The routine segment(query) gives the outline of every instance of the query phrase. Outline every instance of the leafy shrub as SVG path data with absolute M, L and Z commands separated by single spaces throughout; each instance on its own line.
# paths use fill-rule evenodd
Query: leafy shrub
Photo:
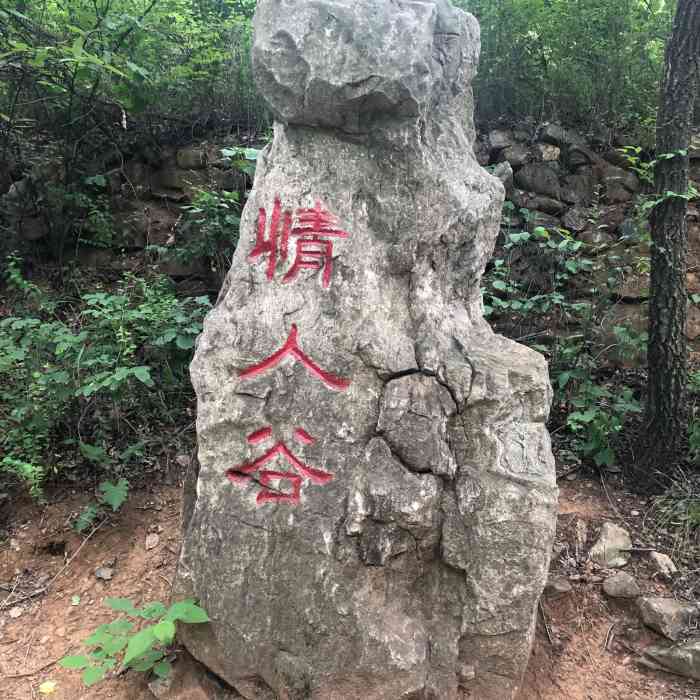
M 595 379 L 600 364 L 595 351 L 594 330 L 612 304 L 607 294 L 598 294 L 582 299 L 580 292 L 591 287 L 594 262 L 587 254 L 587 246 L 564 229 L 548 230 L 537 226 L 533 231 L 508 231 L 502 250 L 505 256 L 494 259 L 485 277 L 483 293 L 485 313 L 499 330 L 526 343 L 548 356 L 551 380 L 555 390 L 555 402 L 563 416 L 562 422 L 572 436 L 572 447 L 583 457 L 591 460 L 598 466 L 612 466 L 616 460 L 614 444 L 629 415 L 641 412 L 641 406 L 629 387 L 621 387 L 614 391 Z M 616 337 L 618 354 L 625 356 L 636 353 L 646 342 L 646 335 L 623 326 L 613 328 Z M 524 272 L 518 273 L 516 262 Z M 596 224 L 593 210 L 591 223 Z
M 77 532 L 81 533 L 93 526 L 95 522 L 105 511 L 107 506 L 111 507 L 112 513 L 118 511 L 127 499 L 129 491 L 129 482 L 124 478 L 120 478 L 116 483 L 108 481 L 104 481 L 99 484 L 99 489 L 100 493 L 96 502 L 88 504 L 79 515 L 73 525 Z
M 174 642 L 177 622 L 188 624 L 201 624 L 209 621 L 208 614 L 191 599 L 174 603 L 168 609 L 161 602 L 154 602 L 137 609 L 129 599 L 119 598 L 108 598 L 104 601 L 112 610 L 125 614 L 128 619 L 120 618 L 110 623 L 101 625 L 82 643 L 91 649 L 87 654 L 67 656 L 59 661 L 59 665 L 68 669 L 81 670 L 83 683 L 89 687 L 103 680 L 110 671 L 131 669 L 142 672 L 152 671 L 159 678 L 165 678 L 171 673 L 171 665 L 166 657 L 169 648 Z M 133 631 L 142 619 L 151 623 L 137 631 Z
M 143 452 L 142 438 L 148 423 L 166 420 L 190 398 L 187 368 L 194 342 L 211 302 L 205 297 L 178 299 L 166 278 L 139 279 L 127 274 L 114 292 L 96 291 L 81 294 L 76 303 L 51 304 L 36 286 L 23 280 L 10 260 L 9 279 L 21 294 L 16 313 L 0 320 L 0 469 L 25 481 L 37 496 L 45 479 L 72 465 L 86 461 L 106 470 L 117 471 Z
M 491 120 L 505 115 L 520 119 L 528 114 L 539 121 L 546 119 L 560 119 L 571 124 L 597 129 L 603 124 L 608 127 L 627 128 L 652 137 L 656 111 L 658 84 L 663 64 L 664 42 L 671 28 L 672 3 L 655 0 L 641 3 L 636 0 L 583 0 L 574 3 L 566 0 L 455 0 L 457 4 L 475 14 L 481 23 L 482 57 L 475 88 L 478 112 L 482 119 Z

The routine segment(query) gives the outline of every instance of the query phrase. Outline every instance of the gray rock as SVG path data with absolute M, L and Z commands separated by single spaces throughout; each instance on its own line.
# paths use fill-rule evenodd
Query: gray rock
M 525 165 L 515 173 L 515 182 L 521 189 L 550 197 L 554 199 L 560 199 L 560 187 L 558 173 L 552 168 L 551 164 L 541 163 L 530 163 Z
M 591 170 L 587 168 L 580 168 L 576 174 L 564 176 L 561 181 L 561 200 L 569 204 L 580 205 L 590 205 L 593 199 L 596 183 L 594 176 Z
M 566 206 L 558 200 L 546 196 L 515 189 L 510 197 L 514 204 L 520 208 L 524 208 L 534 210 L 539 210 L 550 215 L 558 215 L 564 212 Z
M 516 143 L 512 130 L 491 130 L 488 135 L 488 141 L 493 152 L 497 152 L 501 151 Z
M 493 175 L 501 181 L 505 189 L 507 199 L 513 190 L 513 169 L 508 161 L 503 161 L 495 166 L 493 169 Z
M 310 3 L 296 4 L 293 13 L 275 3 L 260 3 L 256 11 L 255 34 L 252 55 L 256 82 L 277 119 L 282 123 L 340 129 L 346 132 L 368 134 L 387 120 L 396 121 L 425 118 L 433 107 L 473 78 L 479 54 L 478 30 L 475 23 L 469 24 L 470 42 L 461 41 L 466 26 L 462 15 L 445 0 L 415 2 L 408 8 L 370 0 L 318 0 Z
M 669 578 L 678 573 L 678 569 L 672 559 L 667 554 L 654 551 L 649 553 L 649 559 L 660 574 Z
M 527 146 L 523 144 L 518 143 L 509 146 L 504 149 L 501 154 L 502 158 L 510 163 L 513 168 L 517 168 L 525 164 L 531 157 L 530 152 Z
M 598 162 L 600 158 L 597 154 L 585 146 L 583 145 L 577 145 L 569 149 L 566 160 L 569 168 L 572 170 L 576 171 L 580 168 L 592 165 Z
M 689 158 L 692 160 L 696 160 L 700 159 L 700 133 L 692 134 L 688 152 Z
M 590 559 L 601 566 L 612 568 L 618 568 L 626 565 L 630 557 L 629 551 L 623 551 L 631 549 L 632 545 L 631 539 L 629 533 L 623 528 L 610 522 L 605 522 L 601 528 L 598 539 L 589 552 Z
M 673 641 L 677 641 L 693 620 L 697 617 L 698 611 L 697 606 L 670 598 L 656 597 L 645 597 L 639 599 L 637 603 L 644 624 Z
M 208 157 L 206 149 L 192 146 L 177 151 L 176 156 L 176 162 L 178 167 L 187 170 L 191 169 L 196 170 L 206 168 L 208 161 Z
M 610 245 L 614 242 L 614 238 L 604 227 L 590 225 L 592 226 L 586 226 L 583 231 L 578 232 L 578 239 L 589 245 L 594 246 Z
M 480 137 L 474 143 L 474 153 L 478 163 L 482 166 L 488 165 L 491 159 L 490 154 L 490 148 L 488 143 Z
M 567 129 L 558 124 L 548 123 L 541 129 L 539 137 L 541 141 L 561 147 L 577 145 L 585 145 L 585 139 L 574 130 Z
M 114 569 L 110 567 L 98 567 L 95 571 L 96 578 L 103 580 L 108 581 L 112 579 L 114 574 Z
M 589 224 L 590 216 L 588 210 L 578 207 L 572 207 L 566 211 L 562 219 L 563 227 L 574 233 L 581 233 Z
M 692 641 L 669 646 L 653 645 L 644 649 L 640 662 L 645 665 L 656 670 L 661 670 L 694 679 L 700 680 L 700 641 Z
M 561 153 L 561 149 L 555 145 L 544 143 L 536 143 L 533 149 L 535 158 L 536 161 L 547 162 L 557 161 L 559 158 Z
M 603 591 L 609 596 L 615 598 L 636 598 L 641 594 L 641 590 L 637 582 L 633 576 L 626 572 L 619 571 L 604 580 L 603 585 Z
M 428 697 L 455 700 L 462 691 L 484 700 L 513 698 L 518 693 L 533 637 L 536 606 L 547 576 L 556 512 L 554 465 L 545 424 L 551 396 L 545 361 L 536 353 L 494 334 L 482 316 L 480 280 L 497 236 L 504 188 L 474 160 L 471 87 L 479 47 L 476 20 L 445 2 L 321 1 L 297 3 L 262 0 L 257 4 L 253 53 L 257 84 L 278 118 L 272 143 L 259 155 L 255 184 L 242 215 L 239 247 L 216 306 L 206 319 L 190 372 L 198 399 L 198 478 L 187 486 L 183 545 L 174 595 L 201 599 L 213 623 L 187 626 L 180 633 L 187 650 L 247 698 L 361 698 L 369 700 Z M 329 239 L 333 251 L 305 238 L 303 224 Z M 291 231 L 286 259 L 269 235 Z
M 566 577 L 559 575 L 550 575 L 547 581 L 544 593 L 549 596 L 556 596 L 566 594 L 572 592 L 573 588 L 570 582 Z

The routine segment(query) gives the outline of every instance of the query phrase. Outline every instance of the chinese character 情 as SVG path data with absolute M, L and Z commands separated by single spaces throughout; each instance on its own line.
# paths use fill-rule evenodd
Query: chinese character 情
M 279 261 L 284 262 L 288 259 L 290 238 L 295 238 L 294 255 L 291 266 L 281 279 L 283 283 L 291 282 L 297 277 L 301 269 L 322 270 L 322 284 L 324 288 L 329 288 L 333 264 L 333 238 L 347 238 L 349 233 L 339 228 L 337 218 L 317 202 L 314 208 L 298 208 L 295 212 L 297 224 L 293 225 L 292 213 L 288 210 L 283 211 L 280 198 L 276 195 L 268 226 L 268 216 L 265 208 L 259 208 L 256 243 L 249 256 L 252 261 L 267 255 L 266 277 L 272 281 Z

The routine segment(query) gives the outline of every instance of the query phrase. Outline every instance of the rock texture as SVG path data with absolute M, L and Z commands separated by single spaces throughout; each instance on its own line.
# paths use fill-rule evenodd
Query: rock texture
M 601 566 L 613 568 L 618 568 L 624 566 L 628 563 L 630 556 L 629 550 L 632 548 L 632 542 L 629 533 L 623 528 L 610 522 L 605 522 L 602 527 L 597 541 L 592 547 L 589 555 L 591 560 Z
M 700 681 L 700 641 L 691 641 L 670 646 L 654 645 L 647 647 L 644 651 L 640 661 L 645 665 L 656 670 L 660 670 L 695 679 Z
M 690 626 L 691 622 L 698 617 L 698 609 L 696 605 L 675 600 L 671 598 L 655 597 L 646 597 L 638 599 L 637 603 L 644 624 L 673 641 L 677 641 Z
M 617 572 L 603 581 L 603 589 L 606 595 L 615 598 L 635 598 L 642 594 L 636 579 L 630 574 L 625 572 Z
M 479 167 L 474 157 L 471 88 L 479 51 L 478 24 L 446 1 L 330 0 L 299 3 L 262 0 L 257 4 L 253 57 L 258 84 L 278 119 L 272 143 L 259 158 L 255 184 L 242 217 L 240 244 L 217 305 L 207 319 L 191 370 L 198 400 L 199 475 L 187 488 L 184 543 L 175 593 L 199 597 L 213 624 L 180 631 L 188 650 L 246 698 L 404 700 L 457 700 L 459 689 L 481 700 L 515 698 L 529 656 L 537 602 L 546 580 L 555 522 L 556 486 L 546 421 L 551 395 L 545 363 L 540 355 L 494 334 L 482 317 L 480 278 L 494 245 L 503 197 L 503 185 Z

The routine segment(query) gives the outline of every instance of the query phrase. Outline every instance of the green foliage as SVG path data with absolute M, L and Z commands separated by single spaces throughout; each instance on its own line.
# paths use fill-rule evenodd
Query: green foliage
M 165 256 L 186 264 L 195 259 L 206 259 L 211 270 L 216 272 L 222 281 L 230 267 L 232 257 L 238 242 L 240 221 L 239 210 L 239 192 L 218 192 L 199 190 L 196 194 L 191 205 L 183 207 L 186 213 L 182 227 L 184 243 L 168 248 L 158 247 L 157 251 Z
M 154 602 L 137 609 L 128 598 L 108 598 L 104 601 L 113 611 L 125 614 L 126 618 L 119 618 L 110 623 L 101 625 L 82 643 L 90 649 L 84 654 L 67 656 L 58 662 L 63 668 L 82 671 L 82 682 L 89 687 L 103 680 L 111 671 L 131 669 L 142 672 L 152 671 L 158 677 L 165 678 L 170 674 L 171 666 L 167 657 L 169 647 L 174 643 L 176 632 L 176 623 L 199 624 L 210 621 L 206 611 L 190 599 L 177 602 L 166 608 L 161 602 Z M 141 619 L 152 623 L 136 630 Z
M 570 399 L 570 403 L 576 410 L 569 412 L 566 419 L 566 424 L 570 431 L 576 435 L 578 439 L 576 444 L 584 457 L 591 458 L 597 466 L 613 466 L 617 460 L 613 446 L 614 439 L 622 430 L 625 419 L 629 413 L 641 413 L 641 404 L 633 396 L 630 388 L 623 388 L 621 392 L 613 392 L 606 387 L 598 385 L 589 380 L 580 384 L 575 395 Z
M 95 521 L 107 513 L 107 507 L 109 507 L 113 513 L 119 510 L 126 501 L 128 497 L 129 489 L 129 482 L 123 477 L 116 482 L 104 481 L 99 484 L 99 494 L 96 503 L 88 504 L 83 510 L 73 524 L 74 528 L 79 532 L 83 532 L 94 525 Z
M 616 463 L 615 442 L 628 416 L 642 410 L 631 389 L 625 387 L 612 389 L 596 379 L 599 362 L 595 334 L 598 324 L 612 305 L 608 297 L 591 288 L 595 266 L 587 245 L 563 229 L 548 230 L 537 226 L 532 232 L 508 230 L 502 249 L 504 256 L 494 260 L 485 276 L 483 293 L 485 313 L 501 331 L 530 345 L 549 356 L 550 374 L 563 425 L 571 435 L 572 447 L 583 457 L 589 459 L 598 466 L 611 466 Z M 624 326 L 615 326 L 614 331 L 618 357 L 635 356 L 646 343 L 646 335 Z M 596 226 L 596 211 L 591 210 L 591 224 Z M 510 217 L 512 206 L 504 209 L 504 216 Z M 521 212 L 525 219 L 529 218 L 528 212 Z
M 620 0 L 614 3 L 603 0 L 501 0 L 457 0 L 457 4 L 474 13 L 481 22 L 482 58 L 475 89 L 479 114 L 486 120 L 509 114 L 521 118 L 525 113 L 539 120 L 555 118 L 584 127 L 623 127 L 650 134 L 655 120 L 658 84 L 663 64 L 664 42 L 670 31 L 672 4 L 659 0 Z
M 144 445 L 141 439 L 146 424 L 169 419 L 179 403 L 177 396 L 190 396 L 187 369 L 192 349 L 210 302 L 206 297 L 178 299 L 165 278 L 139 279 L 126 274 L 116 290 L 81 293 L 78 299 L 52 306 L 36 286 L 22 280 L 14 260 L 8 264 L 10 282 L 19 292 L 14 314 L 0 320 L 0 469 L 26 482 L 34 494 L 39 496 L 43 480 L 72 466 L 88 463 L 103 471 L 117 471 L 143 455 Z M 103 501 L 110 505 L 118 500 L 114 490 L 103 490 Z

